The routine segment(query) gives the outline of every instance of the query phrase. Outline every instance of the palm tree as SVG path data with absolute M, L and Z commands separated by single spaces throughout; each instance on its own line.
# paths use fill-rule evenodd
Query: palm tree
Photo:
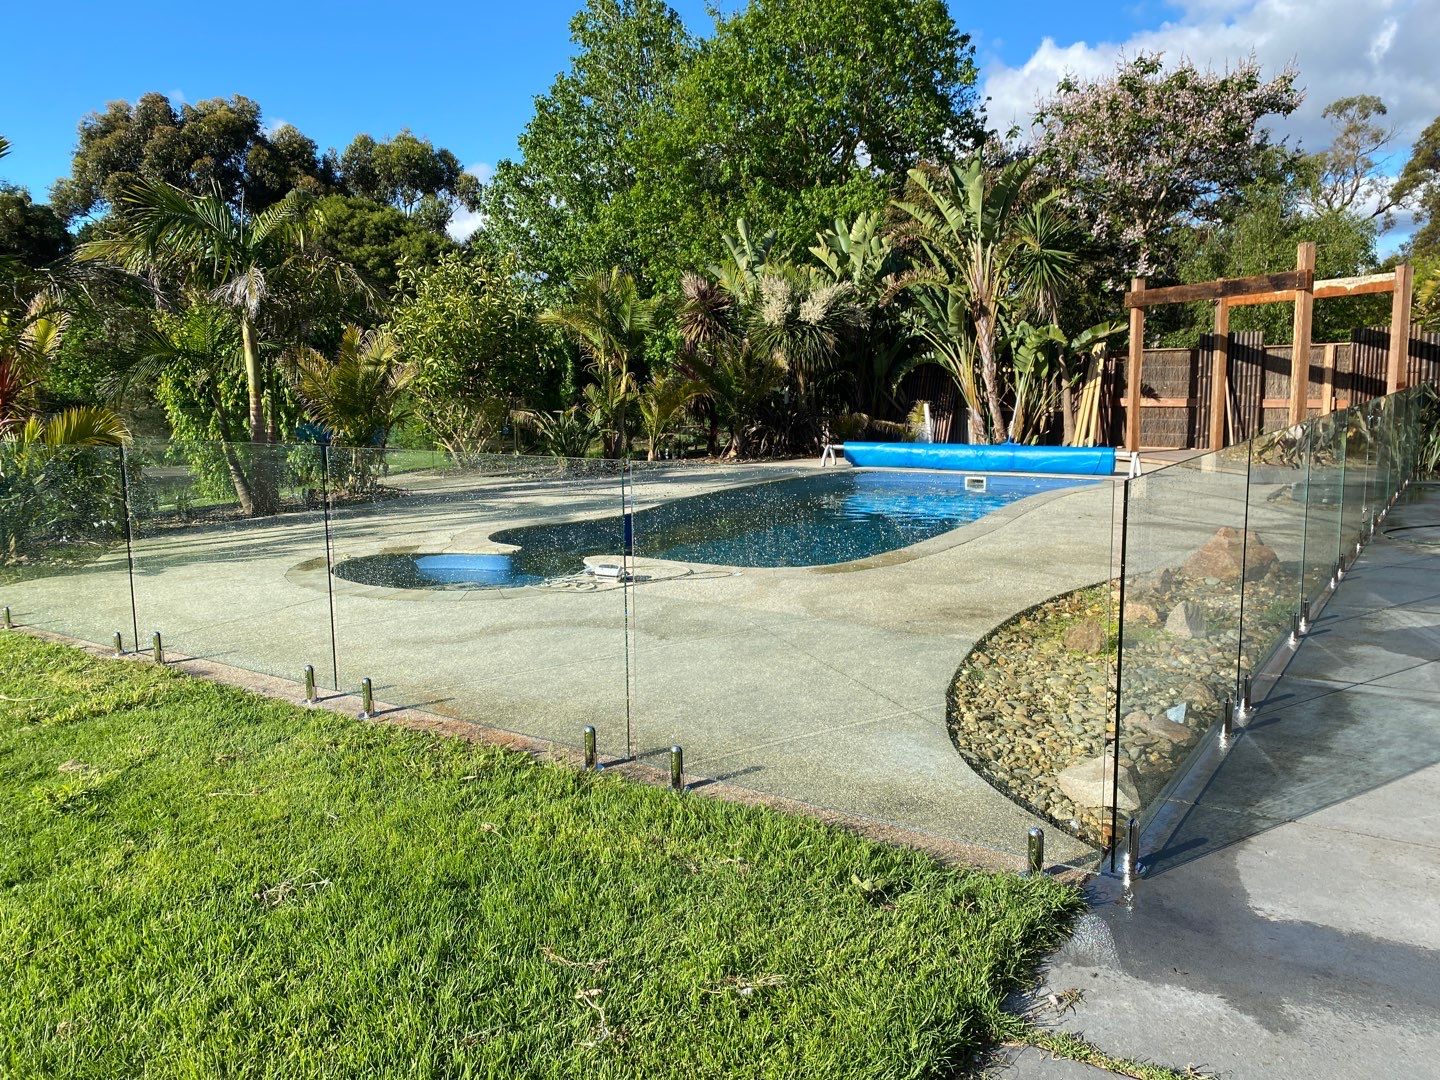
M 182 287 L 230 310 L 238 320 L 247 385 L 250 440 L 256 444 L 275 440 L 275 403 L 272 399 L 269 425 L 266 414 L 267 365 L 261 336 L 268 318 L 292 298 L 301 297 L 310 303 L 326 293 L 369 291 L 352 268 L 315 248 L 315 237 L 324 220 L 310 198 L 298 190 L 256 215 L 233 209 L 218 192 L 198 197 L 164 182 L 140 180 L 122 196 L 116 235 L 82 244 L 76 258 L 107 263 L 138 273 L 177 280 Z
M 627 447 L 626 405 L 633 388 L 633 372 L 650 336 L 657 330 L 664 305 L 663 298 L 642 299 L 633 277 L 616 266 L 607 272 L 593 274 L 578 281 L 570 301 L 541 313 L 540 323 L 555 327 L 576 342 L 602 383 L 601 402 L 613 404 L 614 443 L 610 449 L 618 457 Z
M 647 439 L 647 460 L 654 461 L 660 445 L 691 401 L 702 394 L 705 388 L 701 383 L 682 374 L 673 372 L 666 375 L 654 377 L 638 397 L 642 423 Z
M 938 177 L 920 168 L 909 171 L 914 196 L 894 204 L 910 220 L 901 234 L 918 244 L 924 264 L 900 278 L 895 287 L 911 289 L 919 302 L 914 313 L 924 327 L 920 332 L 936 351 L 937 357 L 954 371 L 977 433 L 984 442 L 998 442 L 1009 434 L 1001 382 L 1002 348 L 1009 328 L 1033 314 L 1050 314 L 1055 296 L 1072 277 L 1077 259 L 1074 234 L 1061 217 L 1052 192 L 1030 202 L 1026 185 L 1034 165 L 1033 159 L 1013 162 L 997 170 L 987 170 L 978 152 L 965 162 L 952 164 Z
M 37 408 L 39 387 L 44 373 L 58 353 L 68 318 L 54 293 L 43 289 L 31 297 L 22 310 L 0 311 L 0 434 L 24 422 Z

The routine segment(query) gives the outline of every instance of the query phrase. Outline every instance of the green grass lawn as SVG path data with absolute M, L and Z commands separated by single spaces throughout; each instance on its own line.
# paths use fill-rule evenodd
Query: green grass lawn
M 106 661 L 15 633 L 0 634 L 0 1072 L 13 1077 L 247 1076 L 896 1077 L 953 1075 L 988 1044 L 1019 1029 L 1000 1007 L 1081 906 L 1075 891 L 1054 882 L 947 869 L 923 855 L 878 844 L 810 820 L 536 763 L 522 755 L 290 706 L 144 664 Z

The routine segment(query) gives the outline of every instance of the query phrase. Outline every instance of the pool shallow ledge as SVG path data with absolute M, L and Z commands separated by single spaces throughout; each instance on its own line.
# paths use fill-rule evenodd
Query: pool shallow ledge
M 864 468 L 900 468 L 987 473 L 999 472 L 1061 475 L 1110 476 L 1115 472 L 1115 449 L 1108 447 L 1069 447 L 1035 446 L 1012 443 L 989 445 L 913 443 L 848 442 L 843 447 L 844 456 L 851 465 Z

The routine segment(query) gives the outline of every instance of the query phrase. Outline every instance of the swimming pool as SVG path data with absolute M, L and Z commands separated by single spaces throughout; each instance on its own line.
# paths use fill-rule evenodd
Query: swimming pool
M 1095 481 L 1045 477 L 989 476 L 982 491 L 967 486 L 965 476 L 953 473 L 849 470 L 750 485 L 673 500 L 633 514 L 633 549 L 637 557 L 736 567 L 795 567 L 833 565 L 872 557 L 935 537 L 1026 497 L 1043 492 L 1088 485 Z M 582 573 L 585 555 L 619 555 L 625 548 L 625 521 L 618 515 L 587 521 L 523 526 L 493 533 L 491 540 L 520 548 L 510 555 L 386 555 L 348 560 L 335 568 L 336 574 L 350 580 L 401 587 L 487 587 L 530 584 Z

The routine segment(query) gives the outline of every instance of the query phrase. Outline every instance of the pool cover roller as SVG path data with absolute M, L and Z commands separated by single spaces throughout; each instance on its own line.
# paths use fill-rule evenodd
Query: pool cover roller
M 849 463 L 858 467 L 927 469 L 972 472 L 1006 472 L 1081 475 L 1112 475 L 1115 469 L 1115 449 L 1108 447 L 1074 447 L 1040 446 L 1011 443 L 984 445 L 905 442 L 845 442 L 843 454 Z

